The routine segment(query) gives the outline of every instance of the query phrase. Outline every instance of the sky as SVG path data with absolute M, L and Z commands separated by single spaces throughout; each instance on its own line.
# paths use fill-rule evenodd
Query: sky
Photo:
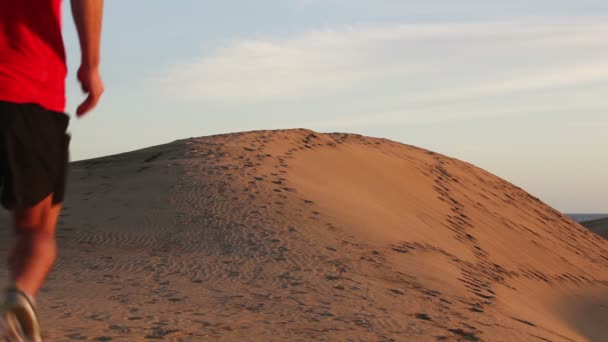
M 156 0 L 105 1 L 101 70 L 107 89 L 97 110 L 84 118 L 71 121 L 73 161 L 129 151 L 191 137 L 263 129 L 307 128 L 322 132 L 347 132 L 385 138 L 428 149 L 477 165 L 521 187 L 564 213 L 608 213 L 608 36 L 608 2 L 604 0 L 430 0 L 420 1 L 398 0 L 183 0 L 172 2 Z M 80 58 L 77 38 L 67 2 L 64 6 L 64 32 L 68 57 L 68 113 L 72 113 L 83 98 L 74 77 Z

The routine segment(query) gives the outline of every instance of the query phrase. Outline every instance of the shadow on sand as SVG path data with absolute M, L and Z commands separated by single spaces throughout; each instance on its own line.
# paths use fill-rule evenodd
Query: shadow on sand
M 594 291 L 582 296 L 576 296 L 570 297 L 561 302 L 559 306 L 560 314 L 569 325 L 591 341 L 605 341 L 608 334 L 608 291 Z

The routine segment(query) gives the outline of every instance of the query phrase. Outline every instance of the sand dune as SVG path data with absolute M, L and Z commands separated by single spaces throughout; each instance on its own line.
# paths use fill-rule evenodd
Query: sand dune
M 143 341 L 148 340 L 189 341 L 602 341 L 608 334 L 608 242 L 517 187 L 467 163 L 418 148 L 385 140 L 345 134 L 322 134 L 304 130 L 239 133 L 183 140 L 134 152 L 73 163 L 69 200 L 59 226 L 60 258 L 39 302 L 47 340 Z M 6 253 L 8 232 L 1 231 L 0 252 Z M 3 215 L 1 224 L 8 225 L 8 216 Z
M 603 218 L 605 219 L 601 219 L 584 222 L 580 223 L 584 226 L 590 229 L 596 233 L 606 238 L 608 238 L 608 218 Z

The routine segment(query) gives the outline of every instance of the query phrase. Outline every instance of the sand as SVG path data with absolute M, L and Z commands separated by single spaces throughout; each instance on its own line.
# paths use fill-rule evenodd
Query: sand
M 46 340 L 144 341 L 600 341 L 608 335 L 608 242 L 519 188 L 475 166 L 430 151 L 386 140 L 345 134 L 319 134 L 305 129 L 240 133 L 189 139 L 133 152 L 74 163 L 71 172 L 69 194 L 57 231 L 61 251 L 57 264 L 38 301 Z M 0 253 L 5 256 L 10 240 L 9 228 L 0 231 Z M 5 228 L 11 224 L 5 212 L 0 219 Z M 6 281 L 6 269 L 3 265 L 0 278 Z

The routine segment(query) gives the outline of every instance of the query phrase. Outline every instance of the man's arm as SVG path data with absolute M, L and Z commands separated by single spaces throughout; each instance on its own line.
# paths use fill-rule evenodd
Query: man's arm
M 81 50 L 81 64 L 77 75 L 82 87 L 83 91 L 88 94 L 87 99 L 77 108 L 77 115 L 82 116 L 94 108 L 97 104 L 104 90 L 104 88 L 99 71 L 101 34 L 103 11 L 103 0 L 71 0 L 72 13 L 78 33 Z

